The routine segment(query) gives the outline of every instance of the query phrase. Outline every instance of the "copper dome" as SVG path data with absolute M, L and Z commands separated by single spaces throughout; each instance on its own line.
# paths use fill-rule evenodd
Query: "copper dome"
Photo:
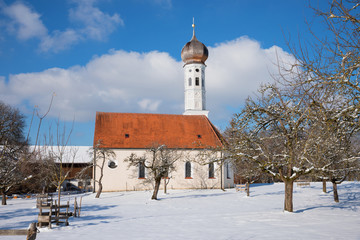
M 204 44 L 197 40 L 196 36 L 195 38 L 195 33 L 193 33 L 193 37 L 192 38 L 183 48 L 181 52 L 181 57 L 182 59 L 185 64 L 196 63 L 200 63 L 204 64 L 208 57 L 208 50 L 206 46 Z

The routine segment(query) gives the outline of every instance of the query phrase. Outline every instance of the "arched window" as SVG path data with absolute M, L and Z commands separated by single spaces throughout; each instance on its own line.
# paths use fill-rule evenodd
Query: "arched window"
M 229 163 L 226 163 L 225 168 L 226 166 L 226 175 L 227 179 L 228 179 L 232 178 L 230 176 L 230 168 Z
M 185 164 L 185 178 L 191 178 L 191 164 L 188 160 Z
M 209 178 L 214 178 L 214 163 L 209 163 Z
M 139 167 L 138 171 L 139 170 L 138 178 L 145 178 L 145 169 L 144 162 L 139 162 L 138 169 Z
M 199 86 L 199 77 L 195 77 L 195 85 L 198 86 Z
M 192 79 L 190 77 L 188 80 L 188 85 L 191 86 L 192 86 Z

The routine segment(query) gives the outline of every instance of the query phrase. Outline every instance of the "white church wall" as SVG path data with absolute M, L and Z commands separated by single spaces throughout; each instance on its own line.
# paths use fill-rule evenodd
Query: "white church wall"
M 199 164 L 196 157 L 199 151 L 189 150 L 182 150 L 182 158 L 176 162 L 176 170 L 170 173 L 170 178 L 167 187 L 169 189 L 183 189 L 206 188 L 221 188 L 221 183 L 225 187 L 232 187 L 231 182 L 234 178 L 228 179 L 224 168 L 219 165 L 221 164 L 214 164 L 214 178 L 209 178 L 209 164 Z M 153 182 L 150 175 L 149 170 L 145 169 L 145 179 L 139 179 L 139 168 L 133 166 L 129 167 L 129 163 L 123 161 L 133 153 L 140 157 L 146 154 L 146 150 L 136 149 L 115 149 L 116 156 L 115 159 L 107 159 L 105 163 L 103 180 L 102 180 L 104 192 L 111 191 L 122 191 L 145 190 L 149 190 L 153 189 Z M 191 177 L 186 179 L 185 172 L 185 166 L 187 161 L 191 161 Z M 115 161 L 117 165 L 115 168 L 111 168 L 107 165 L 109 161 Z M 96 167 L 96 171 L 95 176 L 97 180 L 100 176 L 100 169 Z M 164 183 L 162 180 L 161 189 L 163 189 Z M 96 182 L 96 189 L 98 188 L 98 184 Z

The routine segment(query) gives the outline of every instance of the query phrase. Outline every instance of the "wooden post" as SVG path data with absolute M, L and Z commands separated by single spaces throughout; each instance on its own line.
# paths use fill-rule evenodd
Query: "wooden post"
M 42 216 L 42 208 L 40 203 L 39 210 L 39 216 Z M 42 223 L 40 220 L 39 223 L 38 222 L 40 229 L 42 227 Z
M 21 235 L 25 235 L 27 234 L 27 230 L 25 229 L 0 229 L 0 236 L 10 236 Z
M 59 225 L 59 209 L 60 211 L 58 204 L 57 205 L 57 200 L 55 200 L 55 219 L 56 225 Z
M 36 223 L 31 223 L 27 231 L 27 236 L 26 240 L 35 240 L 36 238 L 36 237 L 38 230 L 36 227 Z
M 67 201 L 67 206 L 65 216 L 66 217 L 65 220 L 65 225 L 68 226 L 69 225 L 68 220 L 68 218 L 69 214 L 68 216 L 69 205 L 69 201 Z
M 77 217 L 77 199 L 75 196 L 74 207 L 74 217 Z
M 53 206 L 53 202 L 50 203 L 49 213 L 48 228 L 51 229 L 51 222 L 52 212 Z
M 79 210 L 78 217 L 80 217 L 81 208 L 82 202 L 82 197 L 81 195 L 80 201 L 80 205 Z

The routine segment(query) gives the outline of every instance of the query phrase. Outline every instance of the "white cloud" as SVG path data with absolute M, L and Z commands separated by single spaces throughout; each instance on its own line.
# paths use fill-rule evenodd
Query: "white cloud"
M 182 96 L 182 73 L 181 64 L 177 62 L 166 53 L 152 52 L 142 54 L 134 52 L 114 51 L 91 60 L 86 66 L 75 66 L 69 69 L 52 68 L 42 72 L 11 75 L 6 85 L 4 79 L 0 79 L 0 86 L 5 86 L 0 89 L 0 99 L 8 103 L 20 105 L 25 101 L 31 106 L 38 105 L 40 109 L 46 110 L 51 98 L 52 92 L 56 93 L 52 109 L 49 115 L 55 117 L 61 116 L 65 120 L 72 120 L 75 114 L 75 119 L 85 121 L 91 119 L 95 116 L 95 111 L 145 112 L 157 112 L 160 105 L 163 112 L 178 112 L 183 110 L 181 106 Z M 166 105 L 160 104 L 166 99 Z
M 76 4 L 75 8 L 71 8 L 69 11 L 69 17 L 71 21 L 76 27 L 69 27 L 64 30 L 54 30 L 50 32 L 43 23 L 39 14 L 28 6 L 21 2 L 17 2 L 9 6 L 4 5 L 3 12 L 9 19 L 6 26 L 9 32 L 17 36 L 18 39 L 25 40 L 35 38 L 40 40 L 39 49 L 43 52 L 58 52 L 87 39 L 92 39 L 98 41 L 103 41 L 120 25 L 124 25 L 123 21 L 118 14 L 110 15 L 103 12 L 98 8 L 94 6 L 96 1 L 84 0 L 72 1 Z
M 55 31 L 50 35 L 44 36 L 41 40 L 40 46 L 39 47 L 42 52 L 46 52 L 51 51 L 56 53 L 58 52 L 66 49 L 82 40 L 83 38 L 79 33 L 72 29 L 68 29 L 64 31 Z
M 40 19 L 40 15 L 32 10 L 27 6 L 20 2 L 16 2 L 10 6 L 5 6 L 3 9 L 3 13 L 11 19 L 7 27 L 9 31 L 17 35 L 18 38 L 22 40 L 27 40 L 31 38 L 41 38 L 47 35 L 47 30 Z
M 86 36 L 92 39 L 99 40 L 103 40 L 112 32 L 113 32 L 118 25 L 124 25 L 123 21 L 117 13 L 111 16 L 101 11 L 97 8 L 93 6 L 94 1 L 84 0 L 80 0 L 78 1 L 73 1 L 77 3 L 77 7 L 69 10 L 69 16 L 72 21 L 77 22 L 83 25 L 81 32 Z
M 145 111 L 148 111 L 153 112 L 157 111 L 161 102 L 160 100 L 154 100 L 156 101 L 149 99 L 142 99 L 142 100 L 138 102 L 139 106 Z
M 226 42 L 219 44 L 214 47 L 209 47 L 209 57 L 207 63 L 206 79 L 207 87 L 207 106 L 210 110 L 210 117 L 214 117 L 218 119 L 228 119 L 232 113 L 225 106 L 231 107 L 233 109 L 237 109 L 244 104 L 246 98 L 256 92 L 260 84 L 274 81 L 270 74 L 276 74 L 278 70 L 276 64 L 278 57 L 286 62 L 293 61 L 293 57 L 278 47 L 274 46 L 268 49 L 262 49 L 260 43 L 247 37 L 241 37 L 232 41 Z
M 57 92 L 50 115 L 54 117 L 60 116 L 66 120 L 72 120 L 75 114 L 76 120 L 88 121 L 94 118 L 96 111 L 129 112 L 152 112 L 182 114 L 183 110 L 183 95 L 184 91 L 182 63 L 177 61 L 166 53 L 154 51 L 146 53 L 127 52 L 119 50 L 108 53 L 90 60 L 86 66 L 75 66 L 68 69 L 52 68 L 41 72 L 11 75 L 7 84 L 4 78 L 0 79 L 0 100 L 20 106 L 25 102 L 30 106 L 39 105 L 39 109 L 46 110 L 50 101 L 52 92 Z M 270 73 L 277 71 L 275 64 L 277 56 L 286 61 L 294 60 L 291 56 L 280 48 L 275 46 L 264 50 L 257 41 L 243 37 L 235 40 L 219 44 L 213 47 L 209 47 L 209 58 L 207 62 L 206 77 L 207 107 L 210 112 L 210 118 L 214 121 L 229 120 L 233 113 L 228 107 L 236 108 L 243 104 L 246 97 L 256 91 L 260 83 L 271 81 Z

